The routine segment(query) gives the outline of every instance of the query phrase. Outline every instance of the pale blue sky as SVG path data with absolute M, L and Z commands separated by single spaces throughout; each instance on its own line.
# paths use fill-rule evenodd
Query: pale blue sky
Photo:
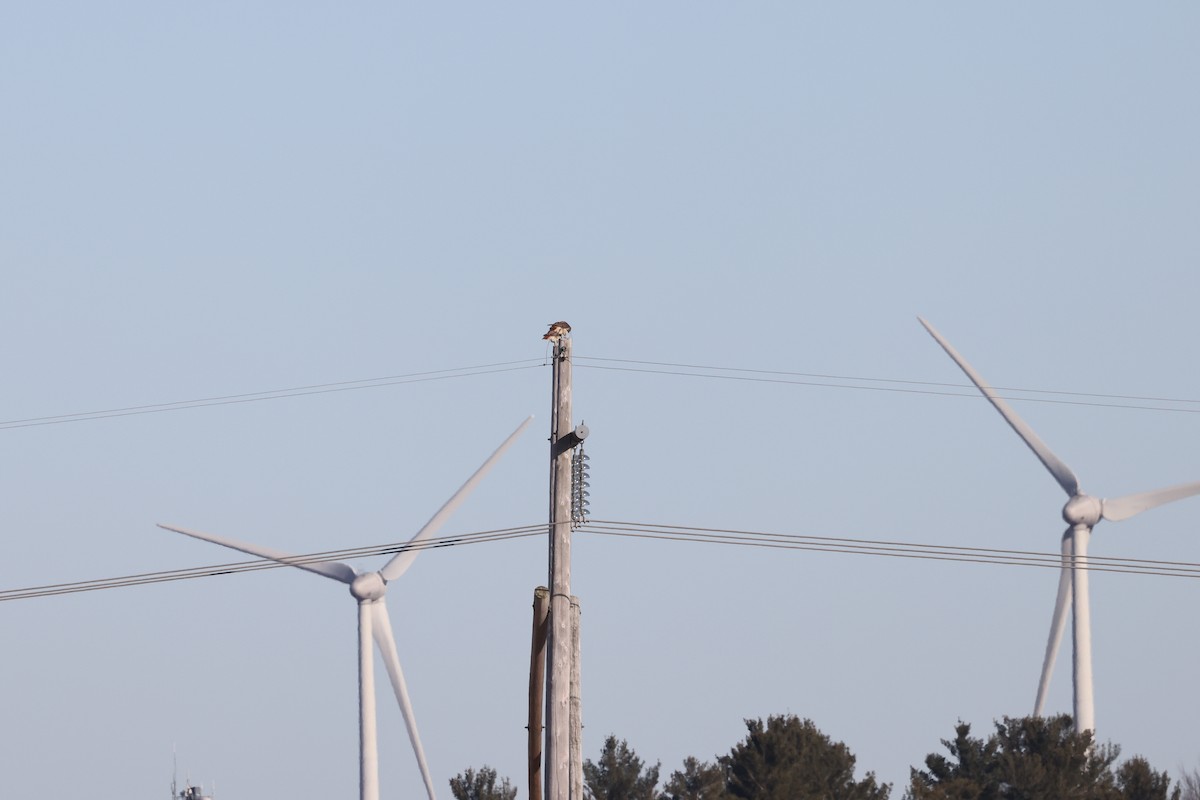
M 618 3 L 592 8 L 515 4 L 117 3 L 11 4 L 0 11 L 0 315 L 6 420 L 543 357 L 546 323 L 569 319 L 577 355 L 960 384 L 961 375 L 914 319 L 922 313 L 995 385 L 1200 399 L 1196 360 L 1200 200 L 1200 11 L 1186 3 L 982 7 L 956 4 Z M 574 589 L 583 602 L 585 754 L 612 731 L 669 774 L 688 754 L 711 759 L 742 737 L 742 718 L 790 711 L 811 718 L 896 789 L 960 718 L 985 731 L 993 718 L 1030 712 L 1056 587 L 1053 571 L 613 539 L 578 534 Z M 465 532 L 545 520 L 548 367 L 494 375 L 79 423 L 1 429 L 0 590 L 231 561 L 224 551 L 155 529 L 164 520 L 302 553 L 407 539 L 526 414 L 539 418 L 445 530 Z M 165 794 L 172 758 L 225 799 L 351 795 L 357 782 L 354 609 L 342 586 L 282 570 L 0 604 L 6 655 L 0 670 L 0 795 L 14 798 L 84 789 L 138 798 Z M 1051 552 L 1058 547 L 1062 494 L 983 400 L 589 370 L 576 370 L 575 411 L 592 428 L 593 508 L 597 518 Z M 524 789 L 524 710 L 531 590 L 545 579 L 545 543 L 526 540 L 426 553 L 388 594 L 396 636 L 439 792 L 460 769 L 490 763 Z M 1098 732 L 1161 768 L 1195 766 L 1196 581 L 1099 573 L 1092 582 Z M 1198 414 L 1023 403 L 1016 408 L 1096 495 L 1118 495 L 1200 478 Z M 1195 499 L 1096 530 L 1093 554 L 1200 562 Z M 384 795 L 416 794 L 421 788 L 395 705 L 380 695 Z M 1070 650 L 1064 646 L 1051 694 L 1052 710 L 1070 710 Z

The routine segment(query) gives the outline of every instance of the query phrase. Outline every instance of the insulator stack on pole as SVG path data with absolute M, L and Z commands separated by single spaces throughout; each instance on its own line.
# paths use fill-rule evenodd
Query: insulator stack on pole
M 572 452 L 572 473 L 571 506 L 572 526 L 577 528 L 586 523 L 589 510 L 590 501 L 588 500 L 590 483 L 589 457 L 584 451 L 582 441 Z M 582 431 L 586 431 L 586 426 L 581 426 Z

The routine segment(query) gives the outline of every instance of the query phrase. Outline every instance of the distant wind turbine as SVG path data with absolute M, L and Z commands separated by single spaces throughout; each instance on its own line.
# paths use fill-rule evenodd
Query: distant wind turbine
M 379 794 L 372 637 L 379 647 L 401 710 L 424 783 L 430 800 L 436 800 L 431 776 L 428 768 L 398 656 L 384 599 L 387 584 L 399 578 L 411 565 L 421 549 L 414 546 L 433 536 L 505 451 L 531 422 L 530 416 L 509 436 L 467 481 L 410 540 L 408 545 L 377 571 L 361 573 L 349 565 L 341 562 L 303 562 L 276 550 L 161 523 L 159 527 L 315 573 L 347 584 L 358 605 L 358 632 L 360 739 L 360 800 L 378 800 Z
M 1111 499 L 1094 498 L 1083 492 L 1075 475 L 1012 409 L 928 322 L 918 316 L 919 321 L 990 402 L 1039 459 L 1069 497 L 1061 513 L 1068 526 L 1061 543 L 1062 562 L 1057 597 L 1034 709 L 1034 715 L 1042 716 L 1052 672 L 1065 627 L 1068 601 L 1072 611 L 1074 715 L 1075 731 L 1095 730 L 1092 674 L 1090 618 L 1087 561 L 1087 545 L 1093 527 L 1102 519 L 1121 521 L 1152 508 L 1200 493 L 1200 481 L 1148 492 Z

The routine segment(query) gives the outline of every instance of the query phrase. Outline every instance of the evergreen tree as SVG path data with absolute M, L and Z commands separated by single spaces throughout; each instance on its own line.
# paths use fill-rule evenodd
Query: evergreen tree
M 877 786 L 872 772 L 861 781 L 854 781 L 855 758 L 844 744 L 834 742 L 807 719 L 801 720 L 794 715 L 768 717 L 765 724 L 760 720 L 746 720 L 748 735 L 745 740 L 734 747 L 730 754 L 721 758 L 727 777 L 726 789 L 731 796 L 748 800 L 886 800 L 890 792 L 890 785 Z
M 721 765 L 700 761 L 693 757 L 686 757 L 683 771 L 674 771 L 658 800 L 725 800 L 728 796 L 726 792 L 725 770 Z
M 507 777 L 501 779 L 497 786 L 497 771 L 485 764 L 478 772 L 470 768 L 449 780 L 451 791 L 456 800 L 515 800 L 517 788 L 512 785 Z
M 1120 748 L 1113 745 L 1093 745 L 1091 732 L 1075 733 L 1070 716 L 1006 718 L 995 724 L 995 732 L 986 740 L 970 737 L 970 725 L 959 722 L 954 741 L 942 740 L 951 757 L 931 753 L 926 759 L 926 770 L 913 770 L 906 800 L 1179 800 L 1179 789 L 1171 794 L 1167 774 L 1154 772 L 1143 758 L 1131 759 L 1114 771 Z
M 586 759 L 582 766 L 587 800 L 655 800 L 655 790 L 658 780 L 660 763 L 651 768 L 645 768 L 642 761 L 624 740 L 618 741 L 613 734 L 606 739 L 599 761 L 595 763 Z
M 1122 764 L 1118 769 L 1116 775 L 1116 781 L 1122 800 L 1176 800 L 1180 800 L 1182 792 L 1180 786 L 1170 793 L 1170 780 L 1166 772 L 1155 772 L 1143 757 L 1135 756 Z

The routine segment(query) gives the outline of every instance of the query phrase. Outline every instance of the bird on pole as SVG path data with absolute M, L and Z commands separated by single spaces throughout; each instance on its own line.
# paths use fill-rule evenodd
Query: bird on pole
M 571 327 L 566 321 L 558 321 L 550 324 L 548 332 L 542 337 L 545 340 L 556 342 L 571 331 Z

